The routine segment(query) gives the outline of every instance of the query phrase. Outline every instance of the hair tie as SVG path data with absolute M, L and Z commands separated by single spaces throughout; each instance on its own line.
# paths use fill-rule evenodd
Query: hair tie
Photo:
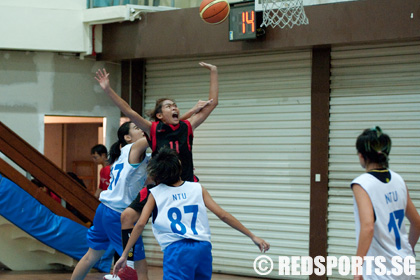
M 381 128 L 379 126 L 375 126 L 373 127 L 369 130 L 376 132 L 376 135 L 378 139 L 382 134 L 383 134 Z

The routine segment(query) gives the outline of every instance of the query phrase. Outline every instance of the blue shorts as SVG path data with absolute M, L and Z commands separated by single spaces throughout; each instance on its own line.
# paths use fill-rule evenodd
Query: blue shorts
M 212 276 L 212 256 L 211 251 L 212 247 L 210 242 L 204 241 L 198 241 L 190 239 L 185 239 L 173 243 L 164 249 L 163 266 L 163 280 L 210 280 Z
M 121 257 L 123 251 L 121 233 L 121 213 L 113 210 L 101 203 L 98 207 L 96 211 L 92 227 L 88 229 L 87 236 L 87 242 L 89 247 L 95 250 L 107 250 L 110 244 Z M 134 253 L 134 261 L 145 259 L 145 254 L 142 236 L 140 236 L 136 243 Z

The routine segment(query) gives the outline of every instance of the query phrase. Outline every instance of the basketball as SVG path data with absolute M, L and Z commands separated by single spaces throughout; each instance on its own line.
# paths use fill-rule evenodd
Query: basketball
M 200 12 L 200 16 L 206 23 L 215 24 L 219 24 L 223 22 L 228 16 L 229 15 L 230 7 L 228 1 L 224 0 L 203 0 L 201 3 L 199 10 Z
M 130 267 L 126 266 L 126 267 L 120 269 L 118 273 L 118 277 L 122 280 L 136 280 L 138 279 L 136 270 L 135 270 Z

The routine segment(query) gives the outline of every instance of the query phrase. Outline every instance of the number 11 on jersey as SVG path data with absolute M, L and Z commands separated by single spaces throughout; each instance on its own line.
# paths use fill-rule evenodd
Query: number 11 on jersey
M 169 141 L 170 147 L 170 149 L 175 150 L 178 154 L 180 153 L 179 150 L 179 142 L 177 141 L 171 141 L 170 143 Z

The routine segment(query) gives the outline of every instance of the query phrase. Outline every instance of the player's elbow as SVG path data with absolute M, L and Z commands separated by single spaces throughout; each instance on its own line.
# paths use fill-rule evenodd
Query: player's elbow
M 139 222 L 139 228 L 143 230 L 145 227 L 147 223 L 147 221 L 145 222 Z
M 216 106 L 217 108 L 218 102 L 218 98 L 214 98 L 216 99 L 213 99 L 213 101 L 211 105 L 215 108 Z
M 374 225 L 370 223 L 369 224 L 365 224 L 361 226 L 361 233 L 362 233 L 368 238 L 372 238 L 374 234 Z
M 217 107 L 218 103 L 218 98 L 212 98 L 212 102 L 208 105 L 209 111 L 211 112 Z M 205 109 L 204 107 L 203 111 Z
M 220 220 L 226 223 L 229 221 L 230 217 L 229 213 L 226 212 L 226 211 L 222 211 L 224 212 L 220 213 L 217 215 Z

